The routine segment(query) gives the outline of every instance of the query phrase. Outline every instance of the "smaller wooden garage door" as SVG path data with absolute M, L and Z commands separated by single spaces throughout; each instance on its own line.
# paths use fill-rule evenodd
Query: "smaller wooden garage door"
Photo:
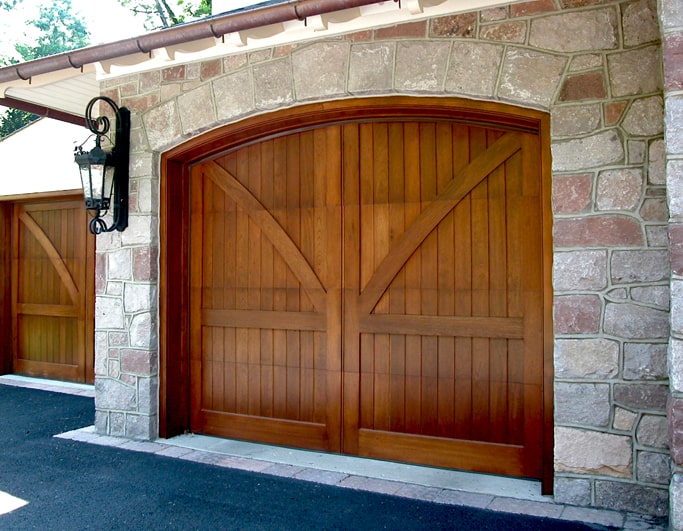
M 476 471 L 540 478 L 543 464 L 544 256 L 543 202 L 540 145 L 538 134 L 444 121 L 370 121 L 328 125 L 260 141 L 193 167 L 191 177 L 190 289 L 192 431 L 258 441 Z
M 93 312 L 94 242 L 87 230 L 86 212 L 81 199 L 28 203 L 18 203 L 13 206 L 12 225 L 12 317 L 13 343 L 12 371 L 17 374 L 80 382 L 93 382 Z

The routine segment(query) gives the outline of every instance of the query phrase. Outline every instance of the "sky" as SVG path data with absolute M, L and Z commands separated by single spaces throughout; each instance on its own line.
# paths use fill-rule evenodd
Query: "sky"
M 142 18 L 136 18 L 129 9 L 123 8 L 117 0 L 71 0 L 74 11 L 80 13 L 91 33 L 92 44 L 97 44 L 114 41 L 143 34 L 145 31 Z M 24 36 L 26 29 L 25 21 L 38 17 L 38 9 L 41 4 L 49 2 L 51 0 L 23 0 L 18 7 L 7 13 L 3 12 L 0 18 L 0 31 L 3 36 L 0 42 L 0 55 L 10 56 L 14 54 L 13 42 L 27 40 Z

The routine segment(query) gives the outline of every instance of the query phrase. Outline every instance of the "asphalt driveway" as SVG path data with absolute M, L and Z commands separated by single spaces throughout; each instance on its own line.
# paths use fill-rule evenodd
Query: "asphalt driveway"
M 83 529 L 234 529 L 289 530 L 293 529 L 492 530 L 589 530 L 610 529 L 603 526 L 518 515 L 420 501 L 238 470 L 56 438 L 52 435 L 93 424 L 94 399 L 57 393 L 0 385 L 0 529 L 78 530 Z M 23 507 L 7 512 L 2 502 L 16 499 L 27 502 Z

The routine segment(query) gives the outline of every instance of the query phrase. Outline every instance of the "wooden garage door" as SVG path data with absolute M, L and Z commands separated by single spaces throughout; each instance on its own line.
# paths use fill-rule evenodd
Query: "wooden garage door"
M 18 203 L 13 206 L 12 235 L 13 242 L 12 279 L 13 372 L 18 374 L 79 382 L 93 382 L 92 316 L 94 301 L 92 286 L 94 270 L 93 242 L 87 231 L 86 213 L 81 200 L 62 200 L 48 202 Z
M 543 277 L 540 149 L 538 135 L 441 121 L 378 121 L 330 125 L 262 141 L 193 167 L 191 182 L 191 423 L 194 431 L 259 441 L 456 468 L 541 478 L 543 409 Z

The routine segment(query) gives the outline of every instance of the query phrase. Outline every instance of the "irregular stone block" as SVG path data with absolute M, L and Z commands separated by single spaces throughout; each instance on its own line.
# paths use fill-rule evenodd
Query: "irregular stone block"
M 575 136 L 588 133 L 592 133 L 600 127 L 601 115 L 601 110 L 600 105 L 596 104 L 590 105 L 555 106 L 552 111 L 551 129 L 553 138 Z
M 134 387 L 126 385 L 119 381 L 108 378 L 97 378 L 95 381 L 95 400 L 96 408 L 103 410 L 111 410 L 128 411 L 135 410 L 137 403 L 137 393 Z
M 663 133 L 663 122 L 662 117 L 664 113 L 662 97 L 658 96 L 655 96 L 647 98 L 643 98 L 635 101 L 627 112 L 621 125 L 627 133 L 636 136 L 655 136 Z
M 668 286 L 652 286 L 648 287 L 635 287 L 631 289 L 631 296 L 634 301 L 655 305 L 668 310 L 670 305 L 670 291 Z
M 256 65 L 252 67 L 254 90 L 254 106 L 258 109 L 270 109 L 291 103 L 295 100 L 294 87 L 294 81 L 292 71 L 292 63 L 289 56 L 280 59 Z
M 557 15 L 537 18 L 532 20 L 529 41 L 531 45 L 539 48 L 561 52 L 572 52 L 602 50 L 609 50 L 617 47 L 617 19 L 613 7 L 582 12 L 570 12 Z
M 630 343 L 624 344 L 624 368 L 623 377 L 627 380 L 663 380 L 668 377 L 667 358 L 667 344 Z
M 124 248 L 106 254 L 107 260 L 107 278 L 111 280 L 129 280 L 131 277 L 131 250 L 128 248 Z
M 591 504 L 591 482 L 588 480 L 572 478 L 556 477 L 554 481 L 554 501 L 557 503 L 581 506 L 587 506 Z
M 525 42 L 527 26 L 525 22 L 507 22 L 498 24 L 481 27 L 480 38 L 484 39 L 504 42 L 523 43 Z
M 156 374 L 158 370 L 158 357 L 156 353 L 147 350 L 127 349 L 122 349 L 120 354 L 121 358 L 121 371 L 130 374 L 141 376 L 148 376 Z
M 598 250 L 585 251 L 561 252 L 555 253 L 553 267 L 553 283 L 555 291 L 584 290 L 601 290 L 607 286 L 607 252 Z
M 560 334 L 582 334 L 597 333 L 600 326 L 600 318 L 602 306 L 600 299 L 597 295 L 573 295 L 569 296 L 555 297 L 554 314 L 555 333 Z
M 630 432 L 633 428 L 638 415 L 633 412 L 619 407 L 615 407 L 614 419 L 613 424 L 613 428 L 617 430 Z
M 683 529 L 683 473 L 674 473 L 670 485 L 670 523 L 669 521 L 670 529 L 676 530 Z M 676 2 L 667 2 L 671 4 Z
M 669 448 L 669 443 L 668 422 L 666 417 L 653 415 L 644 415 L 639 424 L 637 430 L 637 440 L 641 445 L 654 448 L 665 449 Z
M 683 280 L 673 277 L 670 284 L 671 292 L 671 308 L 670 312 L 671 318 L 671 329 L 676 334 L 680 334 L 683 330 Z
M 669 368 L 670 384 L 672 393 L 683 393 L 683 340 L 673 337 L 669 339 L 668 358 L 668 362 L 667 367 Z
M 672 223 L 669 225 L 668 236 L 668 240 L 670 243 L 670 256 L 672 271 L 675 275 L 683 275 L 683 224 L 677 223 Z
M 597 187 L 597 196 L 596 201 L 598 210 L 633 210 L 640 202 L 642 196 L 644 184 L 642 170 L 627 168 L 615 170 L 608 170 L 599 173 Z
M 666 111 L 665 115 L 666 127 L 666 132 L 665 136 L 667 149 L 668 153 L 675 153 L 679 154 L 683 153 L 683 96 L 668 96 L 666 102 Z
M 667 251 L 657 250 L 635 251 L 613 251 L 610 267 L 612 282 L 617 284 L 622 283 L 649 282 L 663 281 L 669 279 L 669 256 Z
M 638 481 L 648 483 L 655 483 L 663 485 L 668 485 L 671 477 L 671 461 L 669 456 L 661 453 L 643 452 L 638 452 L 636 471 Z
M 446 74 L 450 49 L 450 44 L 446 42 L 410 42 L 400 41 L 397 46 L 397 55 L 395 71 L 395 86 L 397 90 L 418 91 L 429 91 L 442 90 Z
M 626 384 L 615 384 L 613 390 L 615 403 L 617 403 L 628 408 L 636 410 L 657 410 L 664 411 L 666 408 L 668 393 L 668 386 L 656 384 L 641 384 L 630 383 Z
M 503 54 L 503 47 L 498 45 L 481 43 L 459 42 L 454 42 L 450 58 L 448 70 L 445 81 L 445 91 L 476 96 L 493 96 Z
M 566 77 L 562 85 L 558 99 L 563 102 L 598 99 L 602 99 L 606 97 L 606 93 L 604 77 L 601 72 L 592 72 L 588 73 L 570 76 Z
M 650 514 L 656 516 L 665 516 L 668 511 L 668 494 L 666 490 L 629 483 L 606 481 L 595 481 L 595 505 L 619 511 L 626 511 Z
M 150 313 L 142 313 L 134 316 L 133 317 L 130 324 L 130 336 L 131 346 L 135 347 L 148 349 L 155 348 L 157 336 L 155 323 Z
M 445 16 L 431 20 L 430 27 L 430 35 L 438 37 L 461 38 L 473 37 L 476 35 L 477 23 L 477 12 L 469 12 L 460 14 Z
M 624 44 L 629 47 L 636 46 L 649 42 L 654 42 L 660 40 L 660 34 L 656 0 L 641 0 L 627 4 L 623 10 L 622 23 L 624 38 Z
M 95 302 L 95 327 L 97 330 L 116 329 L 124 329 L 123 307 L 121 298 L 98 296 Z
M 619 346 L 618 342 L 602 338 L 588 338 L 584 339 L 556 339 L 555 344 L 555 373 L 557 378 L 581 378 L 604 379 L 615 377 L 618 372 Z
M 222 77 L 213 81 L 212 85 L 216 104 L 217 120 L 224 121 L 244 115 L 254 110 L 255 107 L 254 98 L 253 80 L 248 70 L 243 70 Z M 268 88 L 265 83 L 260 86 L 258 94 L 262 98 L 268 99 L 269 93 Z M 291 68 L 290 71 L 290 85 L 284 84 L 270 90 L 275 90 L 279 93 L 285 92 L 288 87 L 291 96 Z
M 648 182 L 657 185 L 663 185 L 667 183 L 666 166 L 666 156 L 664 142 L 660 138 L 651 142 L 649 147 Z
M 662 443 L 665 438 L 665 443 L 670 443 L 672 460 L 679 468 L 683 463 L 683 399 L 670 397 L 667 406 L 667 426 L 663 427 L 656 425 L 649 428 L 653 433 L 645 432 L 647 436 L 651 437 L 655 443 Z M 661 422 L 662 418 L 656 417 Z M 664 436 L 668 434 L 669 438 Z M 650 446 L 655 446 L 655 444 L 651 444 Z M 659 438 L 655 439 L 658 435 Z
M 632 441 L 631 437 L 567 427 L 555 427 L 555 471 L 560 472 L 568 472 L 580 474 L 589 474 L 628 478 L 632 476 Z
M 623 143 L 616 130 L 613 129 L 582 138 L 564 141 L 553 142 L 551 147 L 553 160 L 552 160 L 553 171 L 574 171 L 600 167 L 622 161 L 625 155 Z
M 561 176 L 554 176 L 552 184 L 552 201 L 554 213 L 559 214 L 584 212 L 589 207 L 592 197 L 592 174 L 586 173 L 584 174 Z
M 608 303 L 605 310 L 604 331 L 608 334 L 628 339 L 658 339 L 668 337 L 669 331 L 669 312 L 638 305 L 625 303 Z
M 683 89 L 683 34 L 664 35 L 663 45 L 664 67 L 664 87 L 666 91 L 675 91 Z
M 156 286 L 149 284 L 142 284 L 126 282 L 124 289 L 124 311 L 128 313 L 135 313 L 143 311 L 149 311 L 156 306 L 157 296 Z
M 172 100 L 161 104 L 147 111 L 142 117 L 147 133 L 149 145 L 152 150 L 159 151 L 163 151 L 164 147 L 177 143 L 178 139 L 182 131 L 180 118 L 178 110 L 176 106 L 176 102 Z
M 395 53 L 395 43 L 365 43 L 353 45 L 351 49 L 349 76 L 349 92 L 353 93 L 360 92 L 378 92 L 389 91 L 393 85 L 393 68 Z
M 662 197 L 663 198 L 651 198 L 645 199 L 639 213 L 644 221 L 653 221 L 666 222 L 669 218 L 667 203 L 666 199 Z
M 580 424 L 598 427 L 608 426 L 611 408 L 609 401 L 609 385 L 589 383 L 584 384 L 557 382 L 555 386 L 555 421 L 559 423 Z
M 631 218 L 618 216 L 590 216 L 590 217 L 571 219 L 557 219 L 553 227 L 554 242 L 557 248 L 568 247 L 601 246 L 631 246 L 642 245 L 643 239 L 641 225 Z
M 297 100 L 301 100 L 341 95 L 345 93 L 350 49 L 349 44 L 344 42 L 335 42 L 323 41 L 293 52 L 292 57 L 293 74 L 295 91 Z
M 125 433 L 126 437 L 138 440 L 155 440 L 158 436 L 158 420 L 156 416 L 152 416 L 140 414 L 135 414 L 127 413 L 125 419 Z
M 609 82 L 611 86 L 613 98 L 632 95 L 642 95 L 660 91 L 662 86 L 661 66 L 661 54 L 659 46 L 650 46 L 645 48 L 618 53 L 608 54 L 608 62 Z
M 565 67 L 566 62 L 565 58 L 524 49 L 512 48 L 507 53 L 505 59 L 499 87 L 499 95 L 512 100 L 538 104 L 545 108 L 549 108 Z
M 149 245 L 155 243 L 158 237 L 157 226 L 158 217 L 150 215 L 130 215 L 128 221 L 128 226 L 125 231 L 121 232 L 121 244 L 127 246 L 136 246 Z

